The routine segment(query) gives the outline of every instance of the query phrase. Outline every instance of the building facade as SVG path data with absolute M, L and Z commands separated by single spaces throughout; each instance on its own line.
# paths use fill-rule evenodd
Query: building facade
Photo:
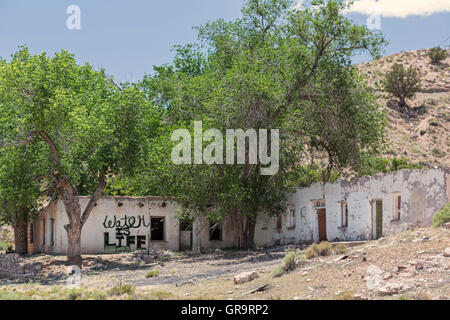
M 450 170 L 442 168 L 435 168 L 427 170 L 404 170 L 368 177 L 356 178 L 349 181 L 341 180 L 331 183 L 322 184 L 318 183 L 306 188 L 299 188 L 294 194 L 290 195 L 286 212 L 276 218 L 261 216 L 257 222 L 255 233 L 255 245 L 266 247 L 281 244 L 294 244 L 327 241 L 346 241 L 369 240 L 398 233 L 416 227 L 427 227 L 431 226 L 434 213 L 441 210 L 450 199 Z M 228 248 L 236 246 L 236 238 L 231 222 L 225 221 L 221 224 L 216 224 L 204 219 L 198 219 L 191 226 L 186 226 L 177 219 L 178 204 L 168 198 L 156 197 L 137 198 L 133 197 L 101 197 L 82 230 L 82 252 L 86 254 L 123 252 L 148 249 L 187 250 L 198 247 L 205 248 Z M 64 254 L 67 248 L 67 236 L 64 226 L 68 221 L 63 203 L 59 200 L 52 203 L 42 210 L 37 220 L 29 226 L 29 252 L 44 252 L 52 254 Z M 82 210 L 87 204 L 90 198 L 81 197 Z
M 150 248 L 178 251 L 180 242 L 179 223 L 175 216 L 177 204 L 168 198 L 158 197 L 101 197 L 82 229 L 81 245 L 83 254 L 110 253 L 123 252 L 139 250 L 146 250 Z M 41 211 L 37 220 L 29 225 L 29 253 L 43 252 L 51 254 L 66 254 L 68 240 L 64 225 L 68 224 L 68 219 L 62 200 L 57 200 L 50 204 Z M 82 211 L 86 207 L 89 201 L 89 197 L 80 197 Z
M 371 240 L 401 232 L 416 227 L 428 227 L 432 225 L 434 213 L 441 210 L 450 199 L 450 173 L 448 169 L 440 168 L 425 170 L 403 170 L 367 177 L 356 178 L 349 181 L 339 180 L 333 183 L 321 184 L 315 184 L 307 188 L 300 188 L 289 199 L 287 212 L 276 219 L 261 219 L 258 224 L 255 242 L 261 245 L 265 245 L 328 241 L 348 241 Z

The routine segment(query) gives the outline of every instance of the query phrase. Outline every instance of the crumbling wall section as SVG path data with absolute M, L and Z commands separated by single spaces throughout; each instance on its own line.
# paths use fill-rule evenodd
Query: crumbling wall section
M 0 277 L 9 278 L 17 278 L 33 276 L 36 273 L 40 272 L 43 266 L 39 263 L 24 263 L 19 255 L 14 253 L 12 254 L 0 254 Z

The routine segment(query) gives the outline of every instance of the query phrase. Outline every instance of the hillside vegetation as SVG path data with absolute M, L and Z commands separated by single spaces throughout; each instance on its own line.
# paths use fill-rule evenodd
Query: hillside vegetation
M 376 91 L 380 105 L 386 110 L 389 119 L 386 130 L 388 149 L 384 154 L 384 158 L 405 158 L 410 161 L 428 166 L 450 166 L 450 138 L 449 134 L 450 128 L 450 55 L 439 64 L 433 64 L 428 55 L 429 50 L 423 49 L 409 52 L 403 52 L 374 60 L 368 63 L 357 66 L 368 78 L 369 83 Z M 383 83 L 384 75 L 391 69 L 394 64 L 401 64 L 406 68 L 412 66 L 420 70 L 421 82 L 421 88 L 414 98 L 406 99 L 407 108 L 401 108 L 396 100 L 383 90 Z

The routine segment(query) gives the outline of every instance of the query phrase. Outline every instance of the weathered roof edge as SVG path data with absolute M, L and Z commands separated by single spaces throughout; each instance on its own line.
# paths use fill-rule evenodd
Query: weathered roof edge
M 332 182 L 328 182 L 324 183 L 322 182 L 318 182 L 314 183 L 307 187 L 298 187 L 297 190 L 307 189 L 315 185 L 330 185 L 340 183 L 346 183 L 351 184 L 356 183 L 361 180 L 374 179 L 382 178 L 388 175 L 394 175 L 400 172 L 406 172 L 410 173 L 415 172 L 426 172 L 432 170 L 442 170 L 445 174 L 450 174 L 450 167 L 442 166 L 434 166 L 436 167 L 421 169 L 403 169 L 395 171 L 392 171 L 384 173 L 379 173 L 372 176 L 366 175 L 358 177 L 354 177 L 348 180 L 344 179 L 338 179 Z

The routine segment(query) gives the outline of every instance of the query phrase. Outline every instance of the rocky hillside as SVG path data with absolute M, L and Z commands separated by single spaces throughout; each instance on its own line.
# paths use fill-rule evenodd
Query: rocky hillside
M 409 52 L 402 52 L 394 55 L 381 58 L 358 66 L 361 71 L 368 76 L 370 85 L 376 90 L 379 101 L 388 114 L 389 122 L 387 127 L 388 149 L 385 153 L 386 158 L 401 157 L 417 163 L 421 163 L 427 166 L 450 166 L 450 56 L 439 65 L 433 65 L 427 55 L 428 50 L 422 49 Z M 422 84 L 422 88 L 413 99 L 407 100 L 408 111 L 400 110 L 395 100 L 382 90 L 382 81 L 386 72 L 396 63 L 403 64 L 406 69 L 411 65 L 420 69 Z

